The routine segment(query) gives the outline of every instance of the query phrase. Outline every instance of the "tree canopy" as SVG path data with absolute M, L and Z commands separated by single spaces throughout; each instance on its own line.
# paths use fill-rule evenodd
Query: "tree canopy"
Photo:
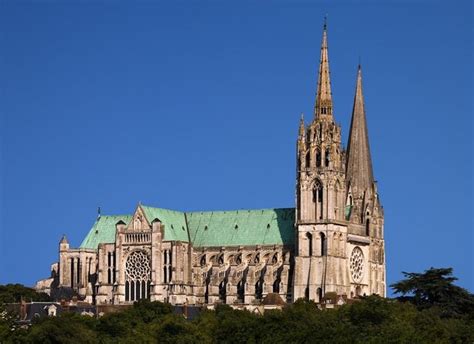
M 426 309 L 435 307 L 440 311 L 442 316 L 454 317 L 459 316 L 474 316 L 474 296 L 466 290 L 453 284 L 458 279 L 452 275 L 454 269 L 450 268 L 433 268 L 433 267 L 422 273 L 404 272 L 405 279 L 391 285 L 395 293 L 401 295 L 398 299 L 401 301 L 408 301 L 412 303 L 419 309 Z
M 474 342 L 474 318 L 469 307 L 458 307 L 463 299 L 472 300 L 472 294 L 452 284 L 455 280 L 450 269 L 431 269 L 421 274 L 406 274 L 407 279 L 394 284 L 393 289 L 404 296 L 397 299 L 387 299 L 373 295 L 335 309 L 320 310 L 313 301 L 298 300 L 280 310 L 268 310 L 262 315 L 233 309 L 227 305 L 218 305 L 215 310 L 204 310 L 192 321 L 173 313 L 173 307 L 168 304 L 143 300 L 120 312 L 107 314 L 99 318 L 63 313 L 57 317 L 46 317 L 38 319 L 28 328 L 16 327 L 13 317 L 4 313 L 0 317 L 0 343 L 7 343 L 273 343 L 469 343 Z M 462 298 L 441 296 L 438 288 L 452 290 Z M 455 313 L 451 311 L 455 305 Z M 449 311 L 445 312 L 445 305 Z

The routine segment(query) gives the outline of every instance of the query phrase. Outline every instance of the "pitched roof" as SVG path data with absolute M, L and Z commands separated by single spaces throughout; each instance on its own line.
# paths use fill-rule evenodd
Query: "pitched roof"
M 147 219 L 151 223 L 157 218 L 161 223 L 165 225 L 164 236 L 163 240 L 170 241 L 180 241 L 187 242 L 189 241 L 186 222 L 185 213 L 177 211 L 160 208 L 158 208 L 141 205 Z
M 131 215 L 103 215 L 98 217 L 92 228 L 82 242 L 79 248 L 93 249 L 97 249 L 100 242 L 101 243 L 115 243 L 115 238 L 116 230 L 115 226 L 117 222 L 122 221 L 127 224 L 129 223 L 132 217 Z
M 140 205 L 147 219 L 150 223 L 157 219 L 165 225 L 164 234 L 164 241 L 180 241 L 187 242 L 191 241 L 194 247 L 248 246 L 261 245 L 294 245 L 294 230 L 295 208 L 224 211 L 192 212 L 187 213 L 171 210 Z M 99 243 L 115 243 L 115 224 L 121 220 L 127 224 L 131 221 L 133 215 L 126 215 L 108 216 L 104 215 L 97 219 L 92 228 L 81 244 L 80 248 L 97 249 Z
M 271 209 L 249 210 L 225 211 L 195 212 L 186 213 L 191 242 L 194 247 L 231 246 L 260 245 L 271 245 L 278 244 L 293 245 L 294 239 L 294 208 L 285 208 L 283 209 Z

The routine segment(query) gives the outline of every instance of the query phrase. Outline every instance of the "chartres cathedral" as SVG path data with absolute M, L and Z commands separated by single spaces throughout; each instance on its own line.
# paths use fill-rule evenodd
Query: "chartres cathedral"
M 88 302 L 99 304 L 126 304 L 145 298 L 177 304 L 193 305 L 223 303 L 234 305 L 258 305 L 269 293 L 278 294 L 286 303 L 304 298 L 320 302 L 329 294 L 349 299 L 372 294 L 385 295 L 384 215 L 373 174 L 362 87 L 362 72 L 358 67 L 349 138 L 346 150 L 341 143 L 341 127 L 335 123 L 329 69 L 327 33 L 325 24 L 323 34 L 313 120 L 307 126 L 301 118 L 296 145 L 296 208 L 220 211 L 184 212 L 153 207 L 139 204 L 132 214 L 120 215 L 99 215 L 86 237 L 78 248 L 71 248 L 65 236 L 59 243 L 59 261 L 52 265 L 50 278 L 38 282 L 36 288 L 53 294 L 59 290 L 72 290 Z

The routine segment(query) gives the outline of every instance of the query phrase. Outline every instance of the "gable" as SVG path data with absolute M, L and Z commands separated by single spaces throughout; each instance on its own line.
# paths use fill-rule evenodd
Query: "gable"
M 150 224 L 156 219 L 160 221 L 164 226 L 164 241 L 178 241 L 189 242 L 187 226 L 186 222 L 185 213 L 177 211 L 159 208 L 156 208 L 142 205 L 140 206 L 144 213 L 147 219 Z

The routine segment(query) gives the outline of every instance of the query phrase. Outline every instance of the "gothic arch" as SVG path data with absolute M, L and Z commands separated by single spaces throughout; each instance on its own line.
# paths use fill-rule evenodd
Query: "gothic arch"
M 321 167 L 322 159 L 321 152 L 320 148 L 317 148 L 316 151 L 315 155 L 316 159 L 316 167 Z
M 341 189 L 341 184 L 339 180 L 336 180 L 334 187 L 334 210 L 335 218 L 338 219 L 340 218 L 341 211 L 340 210 L 341 208 L 339 203 L 341 203 L 340 200 L 340 195 L 342 188 Z
M 313 202 L 315 205 L 315 217 L 317 220 L 323 218 L 323 208 L 324 192 L 324 188 L 323 184 L 320 179 L 315 179 L 313 186 Z
M 307 232 L 306 235 L 306 237 L 308 241 L 308 248 L 307 253 L 308 251 L 308 256 L 312 256 L 313 254 L 313 237 L 311 233 Z

